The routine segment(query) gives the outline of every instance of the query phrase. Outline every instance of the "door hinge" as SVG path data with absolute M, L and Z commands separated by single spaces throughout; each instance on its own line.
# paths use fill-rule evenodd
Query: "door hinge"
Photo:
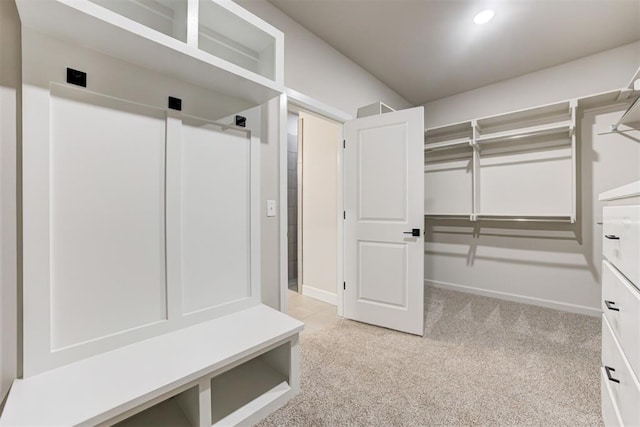
M 343 210 L 343 219 L 346 220 L 346 211 Z
M 343 149 L 346 149 L 346 140 L 343 139 Z
M 343 282 L 343 290 L 346 290 L 346 282 Z

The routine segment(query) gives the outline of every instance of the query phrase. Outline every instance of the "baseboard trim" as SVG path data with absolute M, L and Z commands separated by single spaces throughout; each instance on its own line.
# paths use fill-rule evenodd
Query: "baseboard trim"
M 462 292 L 516 302 L 544 307 L 574 313 L 587 315 L 595 317 L 599 317 L 602 313 L 601 309 L 550 300 L 504 292 L 477 288 L 469 286 L 439 281 L 424 279 L 425 286 L 431 286 L 437 288 L 447 289 Z
M 306 285 L 302 285 L 302 294 L 309 297 L 337 306 L 337 294 L 316 288 Z

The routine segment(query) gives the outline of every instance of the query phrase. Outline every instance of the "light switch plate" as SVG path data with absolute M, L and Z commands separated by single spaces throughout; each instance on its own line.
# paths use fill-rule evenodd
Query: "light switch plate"
M 274 200 L 267 200 L 267 217 L 275 217 L 276 215 L 276 201 Z

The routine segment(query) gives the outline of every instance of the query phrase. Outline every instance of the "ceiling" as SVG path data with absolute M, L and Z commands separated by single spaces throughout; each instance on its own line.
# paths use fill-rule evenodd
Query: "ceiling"
M 368 71 L 411 103 L 416 105 L 542 69 L 629 43 L 640 39 L 640 0 L 268 0 L 275 6 Z M 495 19 L 484 25 L 473 24 L 473 16 L 488 7 L 496 11 Z

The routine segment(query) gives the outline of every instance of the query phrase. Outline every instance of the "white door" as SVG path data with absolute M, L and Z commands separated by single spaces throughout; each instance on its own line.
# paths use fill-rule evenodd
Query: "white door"
M 424 140 L 423 107 L 362 118 L 345 123 L 345 153 L 344 157 L 345 183 L 345 267 L 344 314 L 346 318 L 423 336 L 424 322 L 424 264 L 424 242 L 423 235 L 424 213 Z

